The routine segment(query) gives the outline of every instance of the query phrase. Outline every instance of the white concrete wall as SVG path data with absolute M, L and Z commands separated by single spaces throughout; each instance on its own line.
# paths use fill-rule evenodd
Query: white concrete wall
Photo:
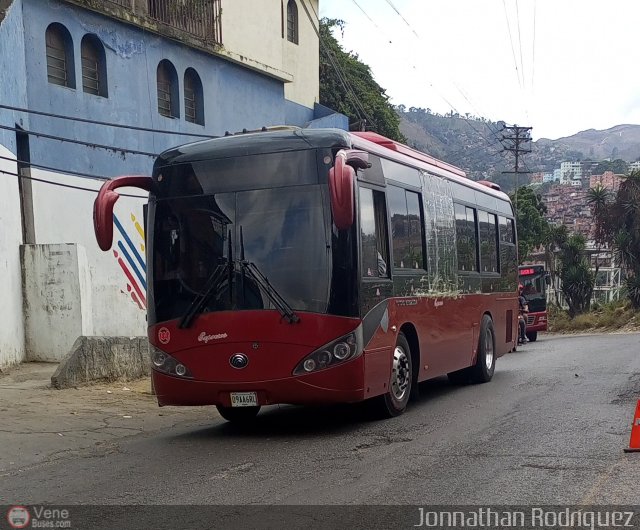
M 84 335 L 92 335 L 91 297 L 83 290 L 87 288 L 88 265 L 83 247 L 74 244 L 40 245 L 23 245 L 24 288 L 25 318 L 27 360 L 51 362 L 60 361 L 70 350 L 77 338 Z
M 304 1 L 317 29 L 318 0 L 297 0 L 299 29 L 299 41 L 297 45 L 286 41 L 286 8 L 287 0 L 262 0 L 258 2 L 251 0 L 222 0 L 223 45 L 225 49 L 238 56 L 246 57 L 292 75 L 294 81 L 285 84 L 285 98 L 310 108 L 319 100 L 319 44 L 317 35 L 302 4 Z
M 285 12 L 285 37 L 282 42 L 283 70 L 291 72 L 294 76 L 294 82 L 285 85 L 285 98 L 308 107 L 313 107 L 314 103 L 319 102 L 319 41 L 315 29 L 319 31 L 319 25 L 317 17 L 318 11 L 318 0 L 296 0 L 298 7 L 299 41 L 297 45 L 288 41 L 286 37 L 286 7 L 287 1 L 283 0 Z M 303 7 L 303 2 L 306 6 L 313 21 L 314 27 Z
M 85 323 L 82 334 L 104 336 L 146 336 L 146 273 L 146 264 L 143 225 L 143 204 L 147 202 L 146 193 L 138 189 L 124 188 L 117 191 L 123 194 L 135 195 L 141 198 L 120 197 L 114 212 L 122 228 L 114 227 L 114 238 L 112 251 L 102 252 L 96 244 L 93 226 L 93 203 L 96 196 L 95 192 L 67 188 L 34 181 L 33 189 L 35 234 L 37 244 L 52 244 L 75 243 L 85 248 L 88 276 L 80 276 L 78 280 L 83 294 L 82 310 L 84 315 L 81 320 Z M 32 176 L 42 179 L 68 185 L 98 190 L 103 181 L 89 179 L 32 169 Z
M 18 179 L 14 176 L 0 172 L 0 195 L 2 199 L 0 210 L 0 292 L 2 294 L 2 302 L 0 306 L 0 369 L 21 362 L 26 358 L 24 337 L 25 337 L 23 322 L 21 279 L 21 269 L 19 248 L 22 241 L 22 235 Z M 0 159 L 0 169 L 12 173 L 17 173 L 16 163 Z M 0 156 L 15 159 L 15 155 L 0 144 Z

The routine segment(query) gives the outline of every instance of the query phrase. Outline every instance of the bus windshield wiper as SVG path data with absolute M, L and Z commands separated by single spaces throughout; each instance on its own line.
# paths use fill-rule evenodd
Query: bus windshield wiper
M 228 262 L 224 264 L 219 264 L 209 278 L 203 291 L 195 298 L 187 309 L 178 326 L 180 328 L 189 328 L 194 318 L 202 309 L 206 302 L 217 289 L 225 278 L 230 267 Z
M 284 318 L 291 324 L 300 322 L 300 318 L 286 301 L 270 283 L 267 277 L 264 276 L 257 266 L 253 263 L 245 260 L 243 234 L 242 226 L 240 226 L 240 245 L 241 255 L 238 261 L 241 271 L 251 277 L 263 290 Z
M 240 260 L 239 264 L 242 270 L 261 287 L 278 310 L 288 323 L 298 323 L 300 318 L 286 301 L 271 284 L 267 278 L 263 275 L 254 263 L 244 260 Z

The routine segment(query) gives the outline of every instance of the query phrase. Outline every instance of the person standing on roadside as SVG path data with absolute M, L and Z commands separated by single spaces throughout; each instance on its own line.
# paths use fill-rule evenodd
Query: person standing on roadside
M 526 335 L 526 323 L 525 316 L 528 312 L 528 304 L 526 299 L 523 294 L 523 285 L 519 283 L 519 307 L 518 324 L 519 328 L 518 343 L 520 345 L 528 342 Z

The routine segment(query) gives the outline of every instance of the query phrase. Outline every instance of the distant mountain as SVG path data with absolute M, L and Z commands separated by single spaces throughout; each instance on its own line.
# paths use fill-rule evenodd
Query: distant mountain
M 505 152 L 501 143 L 503 122 L 494 122 L 481 118 L 453 113 L 441 115 L 427 109 L 399 106 L 397 111 L 401 118 L 400 128 L 410 146 L 461 167 L 472 180 L 490 179 L 500 184 L 505 191 L 513 190 L 515 183 L 514 176 L 504 172 L 513 171 L 514 163 L 513 153 Z M 620 159 L 630 162 L 640 159 L 640 125 L 619 125 L 603 131 L 591 129 L 571 136 L 554 140 L 544 138 L 531 143 L 531 152 L 523 156 L 521 169 L 533 172 L 551 172 L 564 161 L 596 161 Z M 528 182 L 527 177 L 519 176 L 519 186 Z
M 629 162 L 636 161 L 640 155 L 640 125 L 618 125 L 606 130 L 589 129 L 568 137 L 552 140 L 543 138 L 535 142 L 537 150 L 542 153 L 546 151 L 553 152 L 559 152 L 566 156 L 576 155 L 577 160 L 590 160 L 621 159 Z

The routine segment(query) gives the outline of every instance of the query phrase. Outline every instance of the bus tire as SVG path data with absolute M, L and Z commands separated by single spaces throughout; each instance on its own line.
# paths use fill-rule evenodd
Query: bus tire
M 389 383 L 389 392 L 379 397 L 377 408 L 382 416 L 387 418 L 399 416 L 405 411 L 412 392 L 412 387 L 414 383 L 413 376 L 411 353 L 408 342 L 404 334 L 400 332 L 397 338 L 396 345 L 394 349 L 391 375 Z
M 537 339 L 537 331 L 526 332 L 527 339 L 531 342 L 535 342 Z
M 495 369 L 496 354 L 495 353 L 495 333 L 492 320 L 488 315 L 484 315 L 481 323 L 480 330 L 477 357 L 475 365 L 471 369 L 470 374 L 472 383 L 485 383 L 492 379 Z
M 226 420 L 232 423 L 241 424 L 251 423 L 257 415 L 261 407 L 260 406 L 238 407 L 229 407 L 218 405 L 216 407 L 220 415 Z

